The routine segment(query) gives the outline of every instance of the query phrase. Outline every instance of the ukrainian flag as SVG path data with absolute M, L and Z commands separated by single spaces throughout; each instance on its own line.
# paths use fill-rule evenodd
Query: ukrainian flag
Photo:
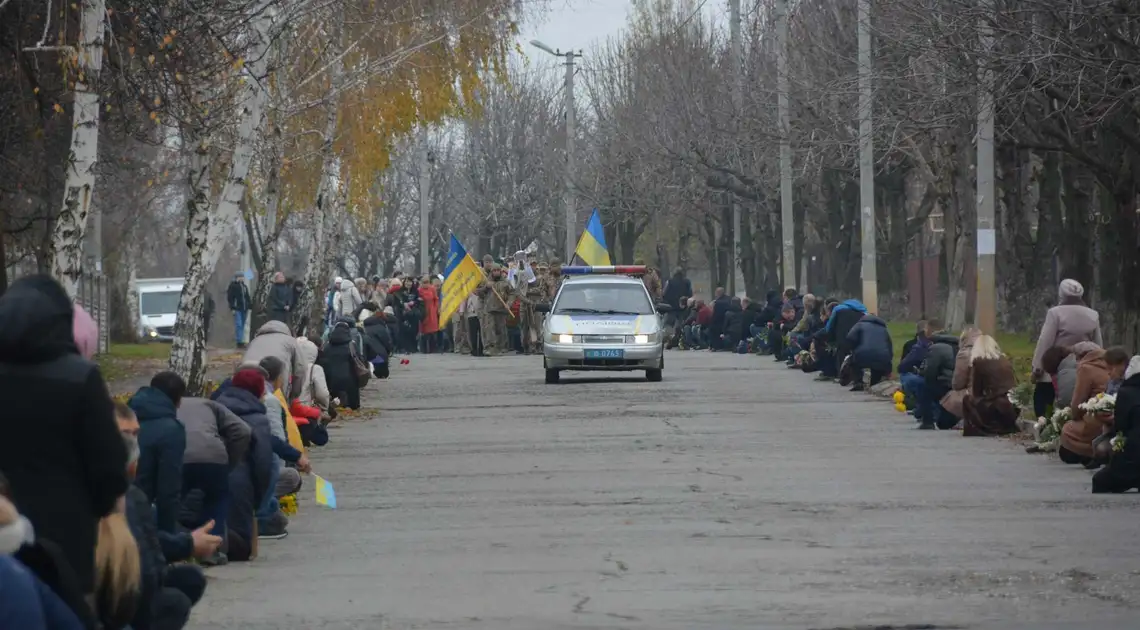
M 612 265 L 605 240 L 604 233 L 598 210 L 594 209 L 585 230 L 582 234 L 575 250 L 575 254 L 588 266 L 608 266 Z
M 315 487 L 316 501 L 319 505 L 323 505 L 333 509 L 337 509 L 337 504 L 335 492 L 332 484 L 323 478 L 314 474 L 315 482 Z
M 448 322 L 460 305 L 483 280 L 484 275 L 481 269 L 453 234 L 450 240 L 450 249 L 446 266 L 444 272 L 444 279 L 441 289 L 440 322 Z

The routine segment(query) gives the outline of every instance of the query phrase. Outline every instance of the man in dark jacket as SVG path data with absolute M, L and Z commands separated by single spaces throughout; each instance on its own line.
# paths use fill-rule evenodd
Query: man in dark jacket
M 940 400 L 951 390 L 956 360 L 959 348 L 959 337 L 944 333 L 933 333 L 930 338 L 931 344 L 927 352 L 924 363 L 920 368 L 924 383 L 916 416 L 921 422 L 920 429 L 929 430 L 937 428 L 948 430 L 956 424 L 958 419 L 941 407 Z
M 731 301 L 729 296 L 725 294 L 725 289 L 722 287 L 716 287 L 714 294 L 714 298 L 712 306 L 712 318 L 709 328 L 708 343 L 712 351 L 723 349 L 723 343 L 721 337 L 724 333 L 725 321 Z
M 670 278 L 666 282 L 662 299 L 665 303 L 669 304 L 672 310 L 665 315 L 665 329 L 670 330 L 679 329 L 685 318 L 679 316 L 684 308 L 682 301 L 692 297 L 692 285 L 690 280 L 685 277 L 682 269 L 677 267 Z
M 795 313 L 795 318 L 797 322 L 801 319 L 804 309 L 804 299 L 795 288 L 787 288 L 783 294 L 784 300 L 781 307 L 791 305 Z
M 897 367 L 901 389 L 906 396 L 907 400 L 915 404 L 915 418 L 920 418 L 917 404 L 921 397 L 925 382 L 920 370 L 924 363 L 931 344 L 929 327 L 932 323 L 924 320 L 919 322 L 916 326 L 916 336 L 905 343 L 902 352 L 902 357 Z
M 852 362 L 851 366 L 856 377 L 851 391 L 862 391 L 864 387 L 863 374 L 864 370 L 870 370 L 870 385 L 877 385 L 885 375 L 890 374 L 893 355 L 893 343 L 886 322 L 876 316 L 868 314 L 863 317 L 852 327 L 847 336 L 847 341 L 851 349 Z
M 742 338 L 743 324 L 743 313 L 742 302 L 739 297 L 734 296 L 730 299 L 730 303 L 725 317 L 724 338 L 724 349 L 735 352 Z
M 138 417 L 140 425 L 139 437 L 140 457 L 135 483 L 146 493 L 147 497 L 156 507 L 158 529 L 173 534 L 177 529 L 182 489 L 182 469 L 186 445 L 186 432 L 182 423 L 177 420 L 177 409 L 186 391 L 186 385 L 182 378 L 173 372 L 165 371 L 154 376 L 149 387 L 140 388 L 127 404 Z
M 388 377 L 390 372 L 389 359 L 394 349 L 394 343 L 390 335 L 388 324 L 388 318 L 383 311 L 378 311 L 363 321 L 364 332 L 365 359 L 371 362 L 374 376 L 383 379 Z
M 15 507 L 33 524 L 37 537 L 61 548 L 84 593 L 94 592 L 94 560 L 98 520 L 110 513 L 128 486 L 126 471 L 127 453 L 115 421 L 112 401 L 98 368 L 80 355 L 73 336 L 73 305 L 65 290 L 50 276 L 38 275 L 19 279 L 0 298 L 0 402 L 4 410 L 4 439 L 0 441 L 0 469 L 7 478 Z
M 251 308 L 252 301 L 245 281 L 244 274 L 238 272 L 227 288 L 227 303 L 233 314 L 235 329 L 236 344 L 238 348 L 244 348 L 246 343 L 245 334 L 245 326 L 247 321 L 248 313 Z

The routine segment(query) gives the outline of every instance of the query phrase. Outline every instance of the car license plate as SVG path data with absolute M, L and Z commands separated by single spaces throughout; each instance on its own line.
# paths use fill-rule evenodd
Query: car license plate
M 624 357 L 624 351 L 620 349 L 586 349 L 584 352 L 584 359 L 620 359 Z

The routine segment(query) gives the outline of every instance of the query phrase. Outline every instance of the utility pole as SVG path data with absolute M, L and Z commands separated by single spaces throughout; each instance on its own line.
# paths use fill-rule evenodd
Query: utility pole
M 859 126 L 859 154 L 861 222 L 862 232 L 861 236 L 863 303 L 871 313 L 878 314 L 877 278 L 876 219 L 874 207 L 874 155 L 872 109 L 873 96 L 870 21 L 871 0 L 858 0 L 857 13 L 858 38 Z
M 430 220 L 430 211 L 429 204 L 431 168 L 432 158 L 430 153 L 427 128 L 422 133 L 419 170 L 420 240 L 420 259 L 421 273 L 430 274 L 432 270 L 429 248 Z
M 531 40 L 531 45 L 553 56 L 564 58 L 565 71 L 565 105 L 566 109 L 565 128 L 566 137 L 565 141 L 566 163 L 564 171 L 564 197 L 566 230 L 565 241 L 565 258 L 568 263 L 572 263 L 576 244 L 575 234 L 578 230 L 578 224 L 574 186 L 575 164 L 574 154 L 575 114 L 574 83 L 575 59 L 583 56 L 581 52 L 575 53 L 572 49 L 565 52 L 556 50 L 537 40 Z
M 566 115 L 565 122 L 565 142 L 566 164 L 564 175 L 564 197 L 566 230 L 565 255 L 568 264 L 572 263 L 576 244 L 575 234 L 578 226 L 574 185 L 575 161 L 575 110 L 574 87 L 575 62 L 576 54 L 572 51 L 568 51 L 564 53 L 566 70 L 565 81 Z
M 776 0 L 777 89 L 779 126 L 780 130 L 779 161 L 781 203 L 783 280 L 785 287 L 796 287 L 796 267 L 794 243 L 794 227 L 791 152 L 790 142 L 789 89 L 787 72 L 788 0 Z
M 733 91 L 734 117 L 734 127 L 739 139 L 740 127 L 740 122 L 743 116 L 743 64 L 741 34 L 741 0 L 729 0 L 731 61 L 734 83 Z M 741 213 L 739 200 L 733 193 L 732 198 L 732 248 L 728 284 L 728 291 L 730 295 L 737 295 L 736 279 L 740 264 L 740 247 Z M 737 166 L 740 167 L 739 150 L 737 150 Z
M 978 63 L 978 90 L 977 187 L 977 265 L 977 291 L 975 323 L 984 332 L 991 335 L 996 334 L 996 296 L 995 265 L 996 260 L 995 205 L 994 122 L 994 74 L 989 64 L 994 41 L 990 20 L 994 10 L 993 0 L 978 0 L 982 10 L 978 25 L 981 52 Z

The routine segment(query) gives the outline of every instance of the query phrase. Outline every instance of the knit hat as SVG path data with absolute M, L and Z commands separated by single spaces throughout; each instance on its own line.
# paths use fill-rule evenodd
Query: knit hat
M 232 378 L 231 383 L 234 387 L 244 390 L 252 394 L 259 399 L 264 395 L 265 387 L 266 382 L 262 372 L 251 369 L 242 369 L 235 374 Z
M 1124 378 L 1126 380 L 1137 374 L 1140 374 L 1140 354 L 1132 357 L 1126 370 Z
M 402 288 L 402 284 L 401 280 L 397 278 L 394 278 L 389 281 L 389 289 L 393 290 L 397 289 Z
M 1058 292 L 1060 299 L 1071 298 L 1081 298 L 1084 293 L 1084 288 L 1078 281 L 1071 279 L 1065 279 L 1060 282 Z

